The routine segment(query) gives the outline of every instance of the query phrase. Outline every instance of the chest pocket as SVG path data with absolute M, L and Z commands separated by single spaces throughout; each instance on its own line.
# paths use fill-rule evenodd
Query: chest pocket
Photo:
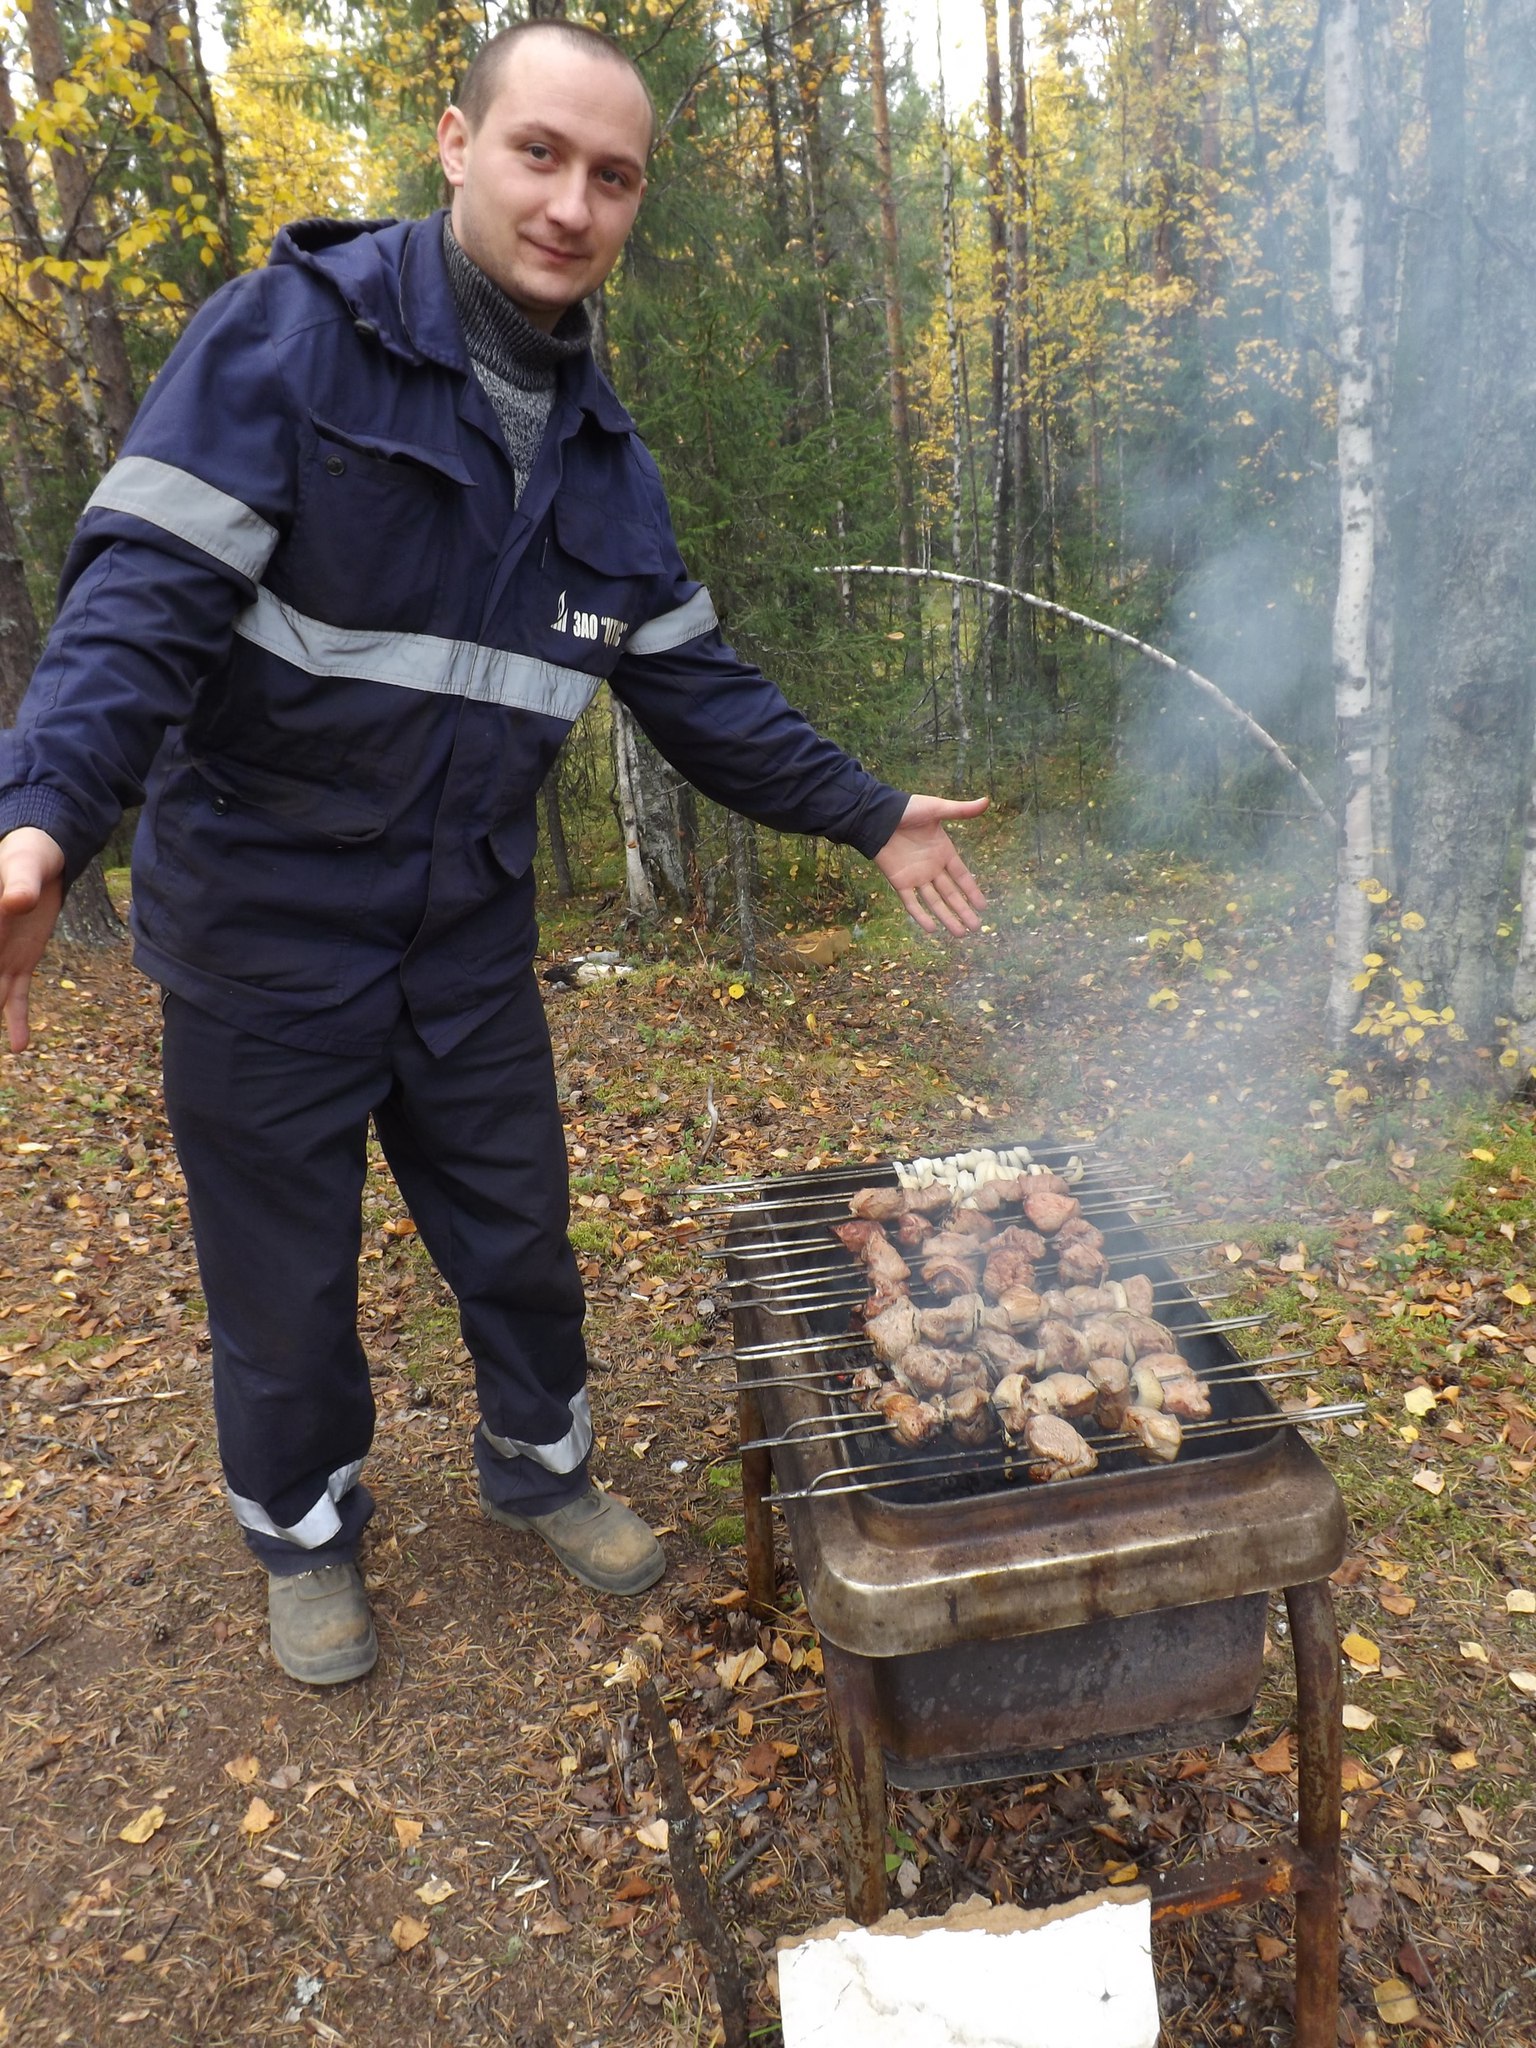
M 552 529 L 544 546 L 540 565 L 549 659 L 604 675 L 612 669 L 625 640 L 647 615 L 650 592 L 662 568 L 659 536 L 645 514 L 574 493 L 560 492 L 552 509 Z
M 457 450 L 422 446 L 399 436 L 341 427 L 311 415 L 295 530 L 274 578 L 286 603 L 338 626 L 455 635 L 463 625 L 444 608 L 452 599 L 452 564 L 462 560 L 467 523 L 464 499 L 476 482 Z

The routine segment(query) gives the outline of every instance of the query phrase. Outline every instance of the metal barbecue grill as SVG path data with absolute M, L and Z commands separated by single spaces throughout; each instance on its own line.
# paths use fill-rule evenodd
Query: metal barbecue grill
M 1211 1399 L 1210 1421 L 1187 1424 L 1177 1461 L 1151 1465 L 1125 1440 L 1092 1435 L 1100 1463 L 1090 1475 L 1040 1486 L 1027 1480 L 1028 1457 L 1002 1435 L 975 1449 L 942 1439 L 909 1448 L 849 1398 L 850 1374 L 872 1358 L 849 1314 L 869 1290 L 858 1265 L 830 1234 L 856 1189 L 897 1183 L 896 1168 L 839 1169 L 693 1190 L 713 1202 L 732 1300 L 750 1599 L 761 1609 L 775 1604 L 773 1511 L 783 1512 L 808 1613 L 820 1633 L 840 1779 L 840 1815 L 850 1911 L 867 1922 L 886 1910 L 886 1790 L 984 1782 L 1218 1743 L 1243 1729 L 1259 1688 L 1268 1595 L 1285 1591 L 1298 1681 L 1298 1839 L 1154 1879 L 1154 1918 L 1181 1917 L 1275 1893 L 1297 1895 L 1297 2048 L 1334 2048 L 1337 2010 L 1341 1684 L 1328 1577 L 1343 1557 L 1346 1515 L 1334 1482 L 1270 1393 L 1300 1362 L 1293 1352 L 1245 1361 L 1230 1336 L 1263 1317 L 1221 1317 L 1218 1272 L 1177 1268 L 1214 1250 L 1171 1213 L 1167 1196 L 1059 1145 L 1031 1144 L 1034 1160 L 1078 1174 L 1073 1192 L 1105 1237 L 1111 1271 L 1149 1275 L 1156 1310 Z M 1357 1411 L 1315 1408 L 1307 1420 Z

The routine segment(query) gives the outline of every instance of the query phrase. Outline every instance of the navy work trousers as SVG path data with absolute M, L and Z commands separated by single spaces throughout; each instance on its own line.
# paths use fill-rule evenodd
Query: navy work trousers
M 353 1556 L 374 1503 L 359 1479 L 376 1415 L 357 1319 L 358 1257 L 370 1118 L 426 1248 L 457 1297 L 482 1415 L 474 1446 L 482 1490 L 496 1506 L 545 1513 L 585 1491 L 590 1438 L 581 1283 L 569 1242 L 566 1158 L 547 1026 L 531 968 L 507 1006 L 446 1056 L 434 1057 L 404 1018 L 381 1054 L 363 1057 L 312 1052 L 250 1035 L 171 995 L 165 1002 L 164 1079 L 169 1119 L 184 1173 L 212 1337 L 215 1408 L 226 1490 L 249 1545 L 272 1572 L 301 1572 Z

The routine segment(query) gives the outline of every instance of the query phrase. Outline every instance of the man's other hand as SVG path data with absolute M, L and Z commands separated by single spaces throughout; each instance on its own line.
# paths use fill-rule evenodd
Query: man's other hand
M 29 1041 L 28 1003 L 31 978 L 50 937 L 63 900 L 64 851 L 50 835 L 35 827 L 19 827 L 0 839 L 0 1002 L 12 1052 L 23 1052 Z
M 973 817 L 988 807 L 989 798 L 954 801 L 927 795 L 912 795 L 896 830 L 873 861 L 892 886 L 911 918 L 924 932 L 934 933 L 940 924 L 955 937 L 978 929 L 986 899 L 943 827 L 945 822 Z

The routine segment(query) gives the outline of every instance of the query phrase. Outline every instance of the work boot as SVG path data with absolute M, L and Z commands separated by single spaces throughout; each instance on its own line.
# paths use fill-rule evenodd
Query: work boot
M 293 1678 L 317 1686 L 341 1684 L 365 1675 L 377 1661 L 378 1645 L 360 1572 L 355 1562 L 346 1561 L 294 1575 L 269 1574 L 269 1620 L 272 1651 L 278 1664 Z
M 665 1571 L 666 1556 L 659 1542 L 640 1518 L 608 1494 L 590 1486 L 585 1493 L 550 1513 L 521 1514 L 493 1505 L 482 1491 L 479 1506 L 493 1520 L 512 1529 L 531 1531 L 542 1538 L 562 1564 L 582 1582 L 600 1591 L 634 1595 L 653 1585 Z

